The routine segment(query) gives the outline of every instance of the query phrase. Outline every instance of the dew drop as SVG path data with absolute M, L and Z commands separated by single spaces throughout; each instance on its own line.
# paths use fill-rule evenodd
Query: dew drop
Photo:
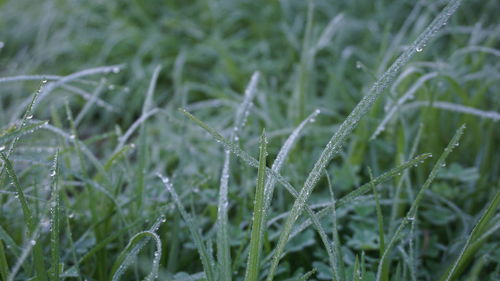
M 446 163 L 444 163 L 440 165 L 443 167 L 446 167 Z
M 416 49 L 417 52 L 422 52 L 423 50 L 423 48 L 419 46 L 417 46 Z
M 36 241 L 35 240 L 31 240 L 30 243 L 30 244 L 34 246 L 35 244 L 36 246 Z
M 76 139 L 76 135 L 72 134 L 69 136 L 70 141 L 71 140 L 75 140 Z
M 51 171 L 50 176 L 50 177 L 54 177 L 56 175 L 56 171 L 55 170 Z
M 46 79 L 42 80 L 42 84 L 46 84 L 48 81 L 49 80 Z
M 3 145 L 1 146 L 0 147 L 0 152 L 4 151 L 6 147 Z
M 362 63 L 359 61 L 356 62 L 356 67 L 357 69 L 361 69 L 362 67 Z
M 74 216 L 74 213 L 69 213 L 68 218 L 70 219 L 74 218 L 75 214 Z
M 27 116 L 26 117 L 27 120 L 31 120 L 33 117 L 33 115 L 31 114 Z
M 116 74 L 120 72 L 120 68 L 118 67 L 113 67 L 112 70 L 112 72 Z

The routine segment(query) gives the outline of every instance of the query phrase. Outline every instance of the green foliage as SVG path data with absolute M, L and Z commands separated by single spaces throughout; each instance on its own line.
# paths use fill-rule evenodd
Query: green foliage
M 500 181 L 500 100 L 497 90 L 500 86 L 498 1 L 365 1 L 290 0 L 274 1 L 220 0 L 189 1 L 62 1 L 0 0 L 0 280 L 150 280 L 336 280 L 497 280 L 499 275 Z

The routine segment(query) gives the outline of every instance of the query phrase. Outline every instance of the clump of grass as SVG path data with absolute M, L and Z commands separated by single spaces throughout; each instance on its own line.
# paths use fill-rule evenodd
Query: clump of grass
M 0 279 L 5 280 L 347 280 L 433 280 L 493 280 L 499 273 L 497 246 L 499 192 L 496 124 L 500 112 L 494 90 L 498 84 L 497 43 L 494 1 L 467 1 L 450 23 L 462 1 L 451 0 L 441 9 L 442 2 L 410 5 L 401 2 L 337 3 L 320 0 L 302 2 L 282 1 L 267 3 L 223 0 L 194 3 L 135 2 L 126 7 L 111 2 L 101 6 L 74 2 L 60 3 L 18 0 L 0 2 L 0 25 L 8 25 L 0 49 L 0 108 L 0 203 Z M 20 10 L 33 21 L 19 21 Z M 38 88 L 32 96 L 22 94 Z

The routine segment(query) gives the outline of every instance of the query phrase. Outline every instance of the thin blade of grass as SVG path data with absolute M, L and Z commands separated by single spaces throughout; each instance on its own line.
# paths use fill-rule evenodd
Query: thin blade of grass
M 484 241 L 485 240 L 478 236 L 482 235 L 486 230 L 487 225 L 491 220 L 500 204 L 500 190 L 497 191 L 493 199 L 487 207 L 472 230 L 459 254 L 457 258 L 439 280 L 449 281 L 454 280 L 459 277 L 460 272 L 464 271 L 473 254 L 480 248 L 472 246 L 476 239 Z
M 413 159 L 404 163 L 401 165 L 375 178 L 371 181 L 363 185 L 352 191 L 336 201 L 336 205 L 335 206 L 337 209 L 342 207 L 357 200 L 357 198 L 370 191 L 372 184 L 377 185 L 383 183 L 400 174 L 405 170 L 409 168 L 413 167 L 428 158 L 433 156 L 428 153 L 424 154 L 420 155 Z M 292 238 L 312 224 L 311 220 L 307 219 L 294 230 L 290 236 Z M 325 216 L 330 213 L 333 206 L 328 206 L 321 210 L 316 213 L 317 217 L 321 218 Z
M 28 229 L 29 237 L 36 237 L 37 229 L 34 218 L 31 211 L 18 178 L 15 172 L 11 163 L 8 159 L 3 152 L 0 152 L 0 157 L 2 158 L 6 170 L 13 183 L 16 190 L 16 196 L 19 200 L 21 204 L 23 215 L 24 221 Z M 36 243 L 36 240 L 31 239 L 30 242 L 33 246 L 34 268 L 35 266 L 36 275 L 39 281 L 44 281 L 48 280 L 47 275 L 46 268 L 44 262 L 44 258 L 42 249 L 40 243 Z M 16 274 L 16 271 L 11 272 L 11 276 L 13 279 L 13 274 Z
M 459 6 L 461 0 L 451 0 L 445 8 L 413 43 L 409 48 L 404 51 L 381 77 L 374 84 L 367 95 L 363 98 L 349 115 L 329 141 L 318 160 L 309 174 L 294 204 L 282 230 L 268 275 L 267 280 L 272 281 L 293 226 L 301 213 L 312 191 L 319 180 L 323 170 L 330 161 L 334 155 L 340 151 L 345 140 L 351 133 L 364 115 L 366 115 L 376 100 L 394 80 L 400 70 L 411 58 L 417 52 L 421 52 L 423 47 L 446 22 Z
M 50 232 L 51 256 L 52 262 L 50 274 L 50 279 L 53 281 L 58 281 L 59 279 L 60 269 L 59 265 L 60 255 L 59 251 L 60 245 L 59 237 L 60 219 L 60 206 L 58 180 L 59 182 L 59 153 L 60 152 L 56 151 L 51 172 L 52 182 L 52 193 L 50 205 L 50 224 L 51 222 Z
M 10 141 L 28 134 L 30 134 L 39 129 L 45 126 L 48 122 L 49 121 L 42 121 L 31 124 L 30 124 L 15 130 L 11 132 L 5 133 L 4 135 L 0 136 L 0 147 L 4 147 L 0 151 L 4 150 L 5 148 L 4 144 Z
M 225 280 L 230 281 L 231 279 L 231 260 L 228 230 L 228 196 L 230 153 L 226 148 L 224 155 L 224 162 L 220 182 L 218 203 L 217 218 L 217 255 L 220 277 Z M 243 101 L 236 110 L 234 126 L 231 133 L 230 140 L 233 142 L 237 140 L 239 131 L 241 131 L 243 127 L 250 108 L 257 91 L 257 86 L 260 76 L 259 72 L 255 72 L 252 76 L 250 81 L 245 91 Z
M 388 256 L 390 251 L 398 240 L 401 233 L 405 226 L 411 221 L 415 219 L 415 214 L 422 200 L 426 190 L 428 189 L 433 181 L 437 175 L 440 169 L 446 165 L 445 162 L 446 159 L 451 152 L 458 144 L 459 140 L 462 135 L 466 125 L 462 125 L 457 131 L 435 164 L 429 175 L 417 194 L 407 214 L 402 221 L 387 244 L 387 246 L 381 258 L 380 259 L 377 271 L 377 276 L 376 280 L 380 281 L 382 277 L 382 271 L 388 261 Z
M 408 172 L 404 171 L 397 184 L 392 206 L 391 209 L 391 213 L 388 226 L 389 230 L 388 232 L 390 237 L 393 230 L 393 227 L 395 223 L 399 208 L 400 203 L 401 191 L 404 179 L 407 176 Z M 408 159 L 413 158 L 416 153 L 418 147 L 420 143 L 421 136 L 423 131 L 423 126 L 424 125 L 420 124 L 412 146 L 408 155 Z
M 267 139 L 264 130 L 261 136 L 260 142 L 259 165 L 257 177 L 257 183 L 254 201 L 254 208 L 252 222 L 250 245 L 250 248 L 245 276 L 245 281 L 256 281 L 259 279 L 260 265 L 260 258 L 262 246 L 262 238 L 261 233 L 264 225 L 262 220 L 264 204 L 265 173 L 267 153 Z
M 341 244 L 340 239 L 338 233 L 337 223 L 336 202 L 332 186 L 331 180 L 329 175 L 325 169 L 325 173 L 327 180 L 328 186 L 331 198 L 332 214 L 332 233 L 333 249 L 335 257 L 335 261 L 330 263 L 332 264 L 334 276 L 336 276 L 336 280 L 346 280 L 345 270 L 345 266 L 343 260 L 343 255 L 341 249 Z
M 376 186 L 372 183 L 371 186 L 374 195 L 376 206 L 377 223 L 378 227 L 379 237 L 379 254 L 381 258 L 383 254 L 385 249 L 385 240 L 384 229 L 383 216 L 379 198 Z M 386 267 L 382 269 L 382 281 L 387 281 L 389 280 L 389 276 L 388 265 L 386 265 Z M 371 169 L 368 169 L 370 180 L 371 182 L 373 179 L 373 177 Z
M 161 175 L 162 174 L 156 174 L 162 181 L 164 185 L 167 190 L 171 195 L 181 215 L 185 221 L 194 240 L 196 246 L 200 255 L 203 267 L 206 275 L 207 281 L 214 281 L 216 280 L 213 267 L 213 258 L 209 254 L 204 243 L 201 235 L 200 230 L 196 223 L 187 212 L 182 204 L 178 195 L 173 186 L 168 178 Z
M 144 198 L 144 182 L 146 166 L 146 158 L 148 149 L 147 148 L 147 143 L 146 126 L 144 122 L 140 126 L 138 156 L 138 163 L 136 171 L 135 195 L 137 199 L 137 210 L 138 215 L 141 212 Z M 143 105 L 141 117 L 148 116 L 151 106 L 152 108 L 154 93 L 159 75 L 161 70 L 161 66 L 157 66 L 154 70 L 152 77 L 150 81 L 149 85 Z M 123 146 L 126 140 L 127 132 L 123 138 L 120 138 L 120 142 L 119 147 Z M 143 119 L 145 120 L 147 118 L 139 118 L 139 120 Z M 133 128 L 133 124 L 130 128 Z

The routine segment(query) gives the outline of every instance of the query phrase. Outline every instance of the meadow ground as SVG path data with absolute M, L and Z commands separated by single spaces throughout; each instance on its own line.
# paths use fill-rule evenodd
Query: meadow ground
M 499 2 L 495 0 L 405 1 L 249 0 L 152 1 L 0 0 L 0 280 L 274 280 L 471 280 L 500 280 L 499 214 L 500 194 L 500 47 Z

